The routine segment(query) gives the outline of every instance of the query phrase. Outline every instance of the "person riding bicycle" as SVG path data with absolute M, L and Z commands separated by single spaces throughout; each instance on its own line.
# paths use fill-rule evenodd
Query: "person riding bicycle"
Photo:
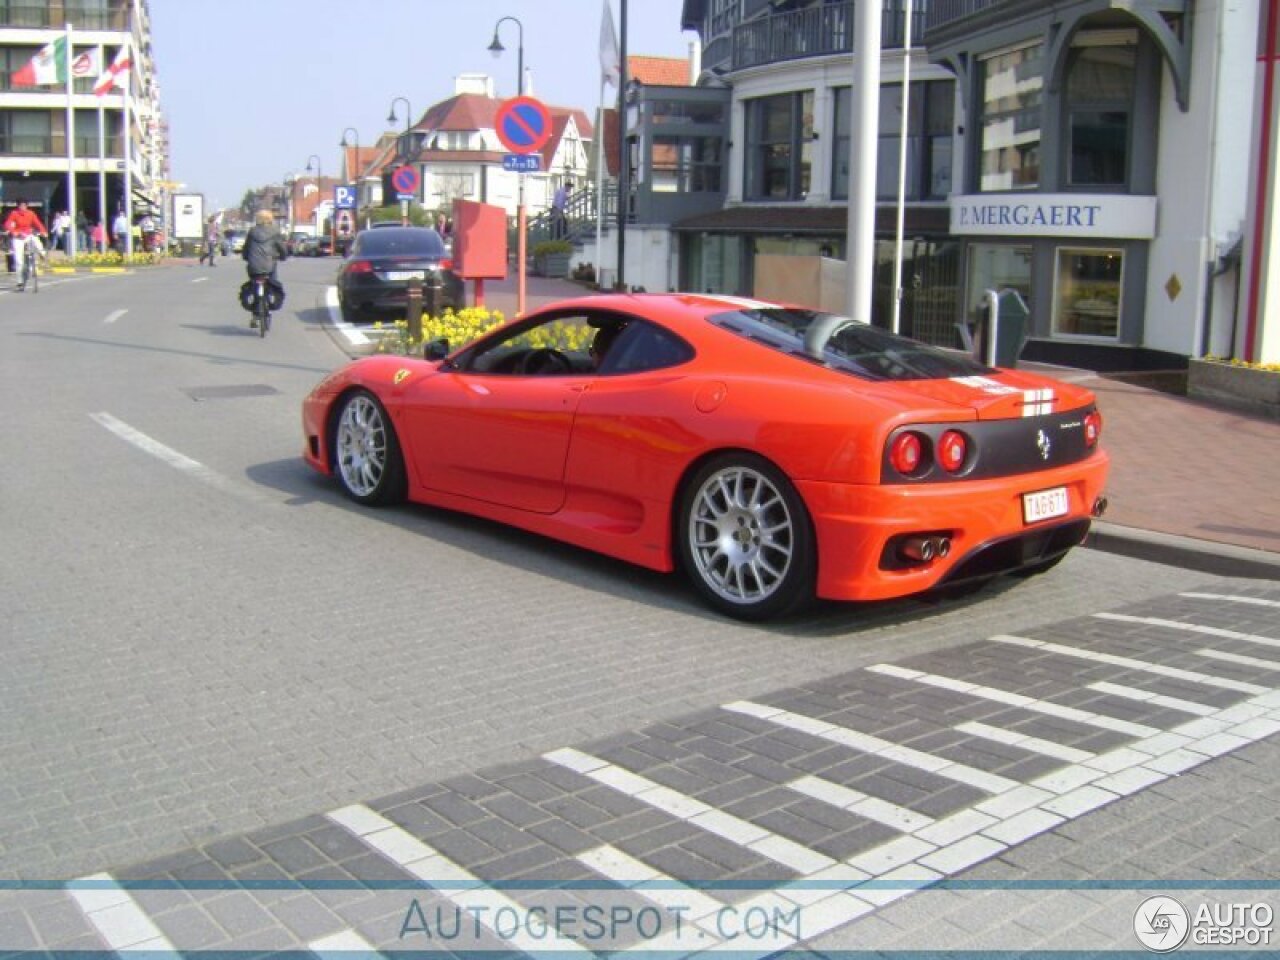
M 269 284 L 276 289 L 281 300 L 283 297 L 283 288 L 278 279 L 277 263 L 287 258 L 287 250 L 283 236 L 274 223 L 273 214 L 268 210 L 259 210 L 255 216 L 255 226 L 248 232 L 241 255 L 246 262 L 250 283 L 258 276 L 267 276 Z
M 19 200 L 16 209 L 11 212 L 5 220 L 3 226 L 4 232 L 12 238 L 11 254 L 20 277 L 18 289 L 22 291 L 28 278 L 25 271 L 25 254 L 27 243 L 35 242 L 37 256 L 43 257 L 45 253 L 38 237 L 47 237 L 48 231 L 38 215 L 29 209 L 26 200 Z

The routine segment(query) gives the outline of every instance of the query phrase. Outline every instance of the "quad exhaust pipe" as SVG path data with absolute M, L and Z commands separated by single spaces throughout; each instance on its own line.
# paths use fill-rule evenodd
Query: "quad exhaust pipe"
M 947 536 L 921 536 L 917 535 L 907 537 L 902 540 L 899 547 L 899 555 L 904 561 L 915 564 L 929 563 L 936 558 L 941 559 L 947 557 L 951 550 L 951 539 Z

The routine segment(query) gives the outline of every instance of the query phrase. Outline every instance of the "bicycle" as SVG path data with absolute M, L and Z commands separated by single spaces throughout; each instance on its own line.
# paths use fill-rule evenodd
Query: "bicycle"
M 37 256 L 33 233 L 25 237 L 19 238 L 22 253 L 18 262 L 19 280 L 16 290 L 24 291 L 29 280 L 32 287 L 32 293 L 38 293 L 38 279 Z
M 254 285 L 253 306 L 254 324 L 258 330 L 260 338 L 264 338 L 270 326 L 271 308 L 268 290 L 269 277 L 265 275 L 256 275 L 251 279 Z

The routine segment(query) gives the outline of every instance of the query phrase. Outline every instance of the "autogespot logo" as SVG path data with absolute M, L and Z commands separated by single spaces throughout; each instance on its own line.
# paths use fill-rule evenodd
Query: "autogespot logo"
M 1186 941 L 1190 927 L 1190 915 L 1180 902 L 1170 897 L 1161 895 L 1148 898 L 1137 909 L 1133 922 L 1135 934 L 1142 945 L 1151 952 L 1164 953 L 1177 949 Z

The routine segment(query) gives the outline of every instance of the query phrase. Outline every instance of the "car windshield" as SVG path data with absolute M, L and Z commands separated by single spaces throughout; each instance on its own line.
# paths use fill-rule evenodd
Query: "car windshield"
M 829 368 L 873 380 L 905 380 L 938 379 L 990 373 L 990 369 L 965 355 L 947 352 L 838 315 L 800 309 L 782 308 L 744 308 L 709 316 L 712 323 L 762 345 Z
M 444 243 L 434 230 L 397 228 L 363 232 L 359 238 L 359 253 L 366 256 L 399 255 L 405 254 L 438 257 L 445 256 Z

